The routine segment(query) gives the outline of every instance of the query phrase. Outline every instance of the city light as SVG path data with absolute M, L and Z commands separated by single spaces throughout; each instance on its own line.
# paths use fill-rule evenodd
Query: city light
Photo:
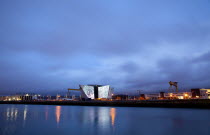
M 61 106 L 56 106 L 56 113 L 55 111 L 56 118 L 56 122 L 59 123 L 60 121 L 61 110 Z
M 116 114 L 116 109 L 115 108 L 111 108 L 110 111 L 111 120 L 112 126 L 114 126 Z

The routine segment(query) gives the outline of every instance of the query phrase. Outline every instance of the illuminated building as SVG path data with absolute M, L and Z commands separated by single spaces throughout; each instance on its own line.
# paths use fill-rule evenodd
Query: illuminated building
M 190 99 L 192 97 L 192 93 L 190 92 L 176 92 L 172 93 L 164 93 L 164 97 L 170 99 Z
M 192 94 L 192 98 L 206 99 L 210 99 L 210 89 L 206 89 L 202 88 L 203 89 L 196 88 L 198 89 L 191 89 Z
M 85 99 L 110 99 L 112 95 L 111 87 L 108 85 L 102 86 L 104 85 L 80 85 L 81 95 L 82 98 Z
M 192 93 L 190 92 L 169 92 L 171 93 L 159 92 L 161 93 L 147 94 L 141 94 L 140 96 L 140 100 L 151 100 L 166 99 L 190 99 L 192 97 Z
M 122 95 L 113 95 L 112 98 L 114 100 L 128 100 L 128 95 L 124 95 L 120 94 Z
M 15 94 L 17 95 L 3 96 L 5 97 L 1 99 L 4 101 L 25 101 L 36 100 L 38 96 L 39 95 L 31 94 Z
M 145 99 L 150 100 L 158 100 L 160 96 L 160 94 L 159 93 L 156 93 L 152 94 L 145 94 Z

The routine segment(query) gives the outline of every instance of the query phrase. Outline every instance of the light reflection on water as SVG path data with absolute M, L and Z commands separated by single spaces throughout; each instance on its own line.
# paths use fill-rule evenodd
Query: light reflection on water
M 139 108 L 117 107 L 98 107 L 76 106 L 59 106 L 37 105 L 0 105 L 0 135 L 22 135 L 51 134 L 61 134 L 65 135 L 72 134 L 82 134 L 87 135 L 98 134 L 102 135 L 109 134 L 120 134 L 125 135 L 130 134 L 134 135 L 138 134 L 161 135 L 183 135 L 187 134 L 196 135 L 200 134 L 205 135 L 210 135 L 210 110 L 186 109 L 178 109 L 156 108 Z
M 12 121 L 17 119 L 18 109 L 13 107 L 13 105 L 11 108 L 7 108 L 6 115 L 6 119 Z
M 23 118 L 25 122 L 27 115 L 27 105 L 25 105 L 24 110 L 24 117 Z
M 56 106 L 55 117 L 56 115 L 56 121 L 58 125 L 60 121 L 61 110 L 61 106 Z
M 48 120 L 48 106 L 45 106 L 45 120 Z
M 114 126 L 115 122 L 116 110 L 115 108 L 111 108 L 110 110 L 110 114 L 112 126 Z

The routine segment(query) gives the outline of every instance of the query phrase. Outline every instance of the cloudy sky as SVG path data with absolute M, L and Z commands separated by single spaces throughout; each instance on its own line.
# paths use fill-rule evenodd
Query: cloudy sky
M 115 88 L 115 92 L 135 92 L 140 89 L 146 92 L 153 91 L 158 91 L 168 89 L 168 81 L 178 81 L 180 89 L 185 90 L 192 88 L 210 88 L 210 0 L 96 0 L 18 0 L 0 0 L 0 94 L 7 94 L 26 91 L 37 93 L 51 93 L 61 91 L 67 88 L 78 88 L 78 84 L 108 84 Z

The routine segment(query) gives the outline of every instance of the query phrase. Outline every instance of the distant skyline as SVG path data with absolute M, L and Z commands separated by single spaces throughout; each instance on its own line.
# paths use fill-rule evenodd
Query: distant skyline
M 208 0 L 134 0 L 107 0 L 103 1 L 95 0 L 83 0 L 79 1 L 67 0 L 18 0 L 0 0 L 0 7 L 0 94 L 7 94 L 19 92 L 48 93 L 53 93 L 70 88 L 79 88 L 78 84 L 95 84 L 110 85 L 115 88 L 115 92 L 120 92 L 128 91 L 134 93 L 140 89 L 145 92 L 165 90 L 169 87 L 168 81 L 178 81 L 180 89 L 201 88 L 210 88 L 210 1 Z

